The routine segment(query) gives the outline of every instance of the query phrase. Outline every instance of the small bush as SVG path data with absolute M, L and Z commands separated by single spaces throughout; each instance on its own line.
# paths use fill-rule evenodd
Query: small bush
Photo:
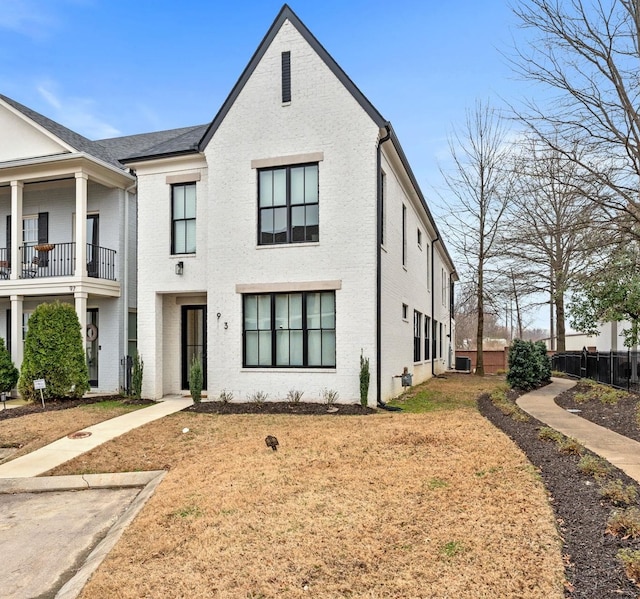
M 70 396 L 76 398 L 82 397 L 90 388 L 88 380 L 88 371 L 83 340 L 83 333 L 74 307 L 69 304 L 56 302 L 39 304 L 29 319 L 29 325 L 24 344 L 24 357 L 18 384 L 18 390 L 25 399 L 34 400 L 40 398 L 33 386 L 33 380 L 42 379 L 46 380 L 45 398 Z
M 189 385 L 191 396 L 195 404 L 201 402 L 203 382 L 203 375 L 201 361 L 196 355 L 194 355 L 191 363 L 189 375 Z
M 611 471 L 610 465 L 604 460 L 591 454 L 587 454 L 582 456 L 578 464 L 579 471 L 584 474 L 593 476 L 597 478 L 605 476 Z
M 287 401 L 295 403 L 299 403 L 302 397 L 304 392 L 299 390 L 293 389 L 292 389 L 288 391 L 287 396 Z
M 4 339 L 0 337 L 0 392 L 7 393 L 13 389 L 18 381 L 19 373 L 12 361 L 11 356 L 6 348 Z
M 542 342 L 532 342 L 515 339 L 509 349 L 507 381 L 511 387 L 527 391 L 549 382 L 551 378 L 551 362 L 547 354 L 546 345 Z
M 637 498 L 637 488 L 633 485 L 624 485 L 620 478 L 603 484 L 600 490 L 600 496 L 607 501 L 616 506 L 620 506 L 629 505 L 635 502 Z
M 564 439 L 564 435 L 552 428 L 548 427 L 541 427 L 538 433 L 538 438 L 542 440 L 550 440 L 559 443 Z
M 368 393 L 370 381 L 369 358 L 365 358 L 361 352 L 360 361 L 360 402 L 363 407 L 366 407 L 368 403 Z
M 640 583 L 640 551 L 627 548 L 619 550 L 617 554 L 618 559 L 622 562 L 625 572 L 628 578 L 637 584 Z
M 625 509 L 614 511 L 608 520 L 606 530 L 609 533 L 615 536 L 623 538 L 630 538 L 634 539 L 640 537 L 640 510 L 635 507 L 631 507 Z
M 262 391 L 257 391 L 255 392 L 249 396 L 249 401 L 252 403 L 259 403 L 259 404 L 263 403 L 267 400 L 268 396 L 268 394 Z
M 563 436 L 563 437 L 558 443 L 557 441 L 557 446 L 560 452 L 566 454 L 580 455 L 584 452 L 584 447 L 576 440 L 572 438 Z
M 141 399 L 144 369 L 144 363 L 137 350 L 133 358 L 132 377 L 132 387 L 131 394 L 134 399 Z
M 339 394 L 337 391 L 325 388 L 322 392 L 324 402 L 331 406 L 336 403 L 337 399 L 339 398 Z
M 219 401 L 225 404 L 230 403 L 233 399 L 234 395 L 232 391 L 228 391 L 224 388 L 220 393 L 219 397 Z

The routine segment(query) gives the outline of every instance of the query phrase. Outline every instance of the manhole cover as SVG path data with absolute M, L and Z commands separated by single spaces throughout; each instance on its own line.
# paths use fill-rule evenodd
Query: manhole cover
M 87 431 L 79 431 L 81 432 L 76 432 L 68 435 L 67 437 L 70 439 L 80 439 L 85 438 L 91 436 L 92 433 Z

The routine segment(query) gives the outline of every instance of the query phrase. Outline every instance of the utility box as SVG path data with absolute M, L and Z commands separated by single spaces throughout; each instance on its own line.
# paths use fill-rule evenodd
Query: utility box
M 414 376 L 410 373 L 403 373 L 401 376 L 402 386 L 404 387 L 408 387 L 412 386 L 412 376 Z
M 455 370 L 463 371 L 468 372 L 471 370 L 471 361 L 469 357 L 460 357 L 456 356 L 455 361 Z

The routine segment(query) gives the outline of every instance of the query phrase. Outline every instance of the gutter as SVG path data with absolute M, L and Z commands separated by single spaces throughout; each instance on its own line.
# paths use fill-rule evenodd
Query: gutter
M 381 158 L 381 146 L 391 138 L 391 126 L 388 121 L 384 126 L 387 132 L 385 136 L 380 138 L 376 149 L 377 159 L 377 167 L 376 171 L 377 181 L 377 216 L 376 220 L 377 226 L 376 238 L 377 242 L 376 271 L 376 402 L 379 407 L 386 407 L 381 398 L 381 379 L 382 375 L 381 360 L 381 345 L 382 333 L 381 328 L 382 306 L 382 300 L 381 296 L 382 290 L 382 265 L 381 267 L 382 253 L 381 247 L 382 241 L 382 191 Z

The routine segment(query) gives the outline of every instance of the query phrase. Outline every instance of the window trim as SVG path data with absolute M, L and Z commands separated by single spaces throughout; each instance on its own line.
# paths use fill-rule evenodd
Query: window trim
M 421 349 L 422 341 L 422 313 L 414 309 L 414 322 L 413 345 L 413 359 L 414 363 L 421 362 L 422 360 L 422 353 Z
M 171 244 L 170 251 L 172 256 L 185 255 L 192 255 L 196 253 L 197 247 L 197 183 L 193 181 L 191 182 L 179 183 L 171 184 L 170 189 L 171 213 Z M 186 218 L 176 219 L 174 216 L 174 191 L 180 187 L 185 188 L 185 199 L 186 197 L 186 187 L 193 187 L 195 195 L 195 216 L 192 218 Z M 186 246 L 184 251 L 177 251 L 175 235 L 175 224 L 178 222 L 186 222 L 189 221 L 194 221 L 196 228 L 194 243 L 194 251 L 186 251 Z M 186 235 L 185 237 L 185 246 L 186 244 Z
M 430 360 L 431 358 L 431 316 L 425 315 L 424 331 L 425 335 L 424 342 L 424 360 Z
M 316 290 L 312 291 L 292 291 L 282 292 L 248 293 L 242 295 L 242 368 L 251 370 L 258 369 L 268 370 L 279 369 L 287 369 L 335 370 L 337 366 L 337 340 L 336 336 L 337 312 L 337 300 L 335 290 Z M 286 364 L 277 364 L 277 337 L 276 332 L 283 329 L 276 329 L 276 296 L 301 295 L 301 329 L 285 329 L 290 330 L 300 330 L 302 334 L 302 357 L 301 364 L 296 365 Z M 247 364 L 247 330 L 245 326 L 246 320 L 246 299 L 250 296 L 266 296 L 270 298 L 270 329 L 254 329 L 270 332 L 271 364 Z M 309 328 L 307 321 L 307 310 L 308 296 L 315 293 L 324 294 L 331 294 L 333 298 L 333 328 Z M 334 349 L 333 364 L 323 364 L 315 365 L 309 364 L 309 331 L 333 331 L 334 337 Z
M 257 245 L 261 247 L 284 246 L 303 243 L 308 244 L 318 244 L 320 240 L 320 236 L 319 232 L 320 226 L 320 170 L 318 162 L 308 162 L 304 163 L 299 163 L 265 167 L 257 169 Z M 286 227 L 286 241 L 280 242 L 262 242 L 262 212 L 274 208 L 274 206 L 268 207 L 260 207 L 260 177 L 262 172 L 272 171 L 285 170 L 285 204 L 277 207 L 286 209 L 287 220 Z M 293 205 L 291 202 L 291 170 L 295 168 L 306 168 L 305 167 L 316 166 L 317 186 L 317 202 L 298 204 Z M 317 206 L 318 214 L 318 240 L 293 240 L 292 219 L 292 208 L 300 206 L 306 207 L 313 206 Z M 305 221 L 305 230 L 307 225 Z

